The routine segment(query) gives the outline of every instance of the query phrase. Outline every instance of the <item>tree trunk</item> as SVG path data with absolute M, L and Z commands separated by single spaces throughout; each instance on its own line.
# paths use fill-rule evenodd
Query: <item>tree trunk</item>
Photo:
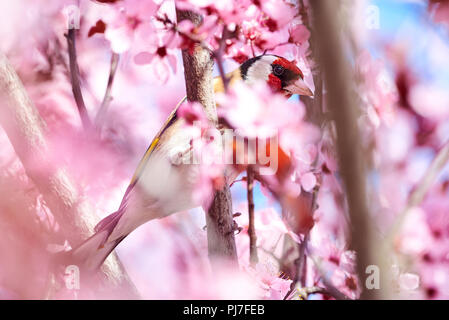
M 339 167 L 344 183 L 351 221 L 351 238 L 350 247 L 357 252 L 357 270 L 363 292 L 360 298 L 365 299 L 374 299 L 378 297 L 378 290 L 369 290 L 365 289 L 366 269 L 369 265 L 375 265 L 377 260 L 374 253 L 372 231 L 374 226 L 370 225 L 370 217 L 366 197 L 366 186 L 365 161 L 361 146 L 360 135 L 357 125 L 356 106 L 352 92 L 353 86 L 350 68 L 344 54 L 339 16 L 339 1 L 315 0 L 310 2 L 313 14 L 314 28 L 318 35 L 316 42 L 320 60 L 320 64 L 324 72 L 324 80 L 326 85 L 328 106 L 336 126 Z
M 89 203 L 78 191 L 75 183 L 64 168 L 57 168 L 51 161 L 52 151 L 46 140 L 47 129 L 45 124 L 27 93 L 14 69 L 4 54 L 0 52 L 0 123 L 3 127 L 18 157 L 21 161 L 26 172 L 44 198 L 45 202 L 60 226 L 60 231 L 57 237 L 61 244 L 67 239 L 72 246 L 79 244 L 81 240 L 86 238 L 92 234 L 95 225 L 98 220 Z M 136 298 L 138 294 L 116 256 L 112 254 L 102 267 L 102 287 L 120 294 L 121 297 Z
M 232 201 L 228 181 L 226 181 L 223 189 L 215 192 L 214 198 L 210 207 L 207 211 L 206 217 L 208 244 L 208 252 L 212 266 L 219 266 L 223 258 L 232 264 L 237 264 L 237 258 L 232 213 Z M 196 43 L 193 52 L 184 49 L 182 53 L 183 60 L 187 97 L 188 101 L 196 101 L 202 104 L 209 120 L 213 125 L 217 125 L 217 116 L 214 98 L 213 81 L 212 73 L 213 69 L 213 59 L 210 52 Z M 190 20 L 197 26 L 201 24 L 203 18 L 198 14 L 190 11 L 176 10 L 178 23 L 183 20 Z

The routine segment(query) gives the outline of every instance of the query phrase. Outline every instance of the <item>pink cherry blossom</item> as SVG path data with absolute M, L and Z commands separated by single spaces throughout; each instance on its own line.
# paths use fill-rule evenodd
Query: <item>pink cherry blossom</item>
M 294 43 L 301 44 L 302 44 L 309 40 L 310 35 L 310 31 L 304 26 L 305 25 L 299 24 L 290 29 L 290 35 Z
M 270 137 L 280 132 L 282 128 L 300 123 L 304 111 L 301 106 L 296 106 L 286 100 L 280 95 L 273 95 L 264 83 L 259 83 L 251 87 L 241 84 L 232 89 L 232 96 L 217 95 L 217 102 L 224 107 L 220 111 L 221 116 L 225 117 L 233 127 L 240 130 L 242 136 L 265 138 Z M 272 105 L 277 105 L 276 110 L 271 107 Z
M 353 300 L 367 293 L 357 267 L 361 257 L 352 237 L 358 223 L 350 219 L 351 202 L 339 158 L 339 136 L 330 107 L 330 88 L 319 52 L 319 42 L 327 37 L 311 31 L 315 23 L 311 10 L 312 1 L 270 0 L 170 0 L 33 1 L 19 0 L 0 3 L 0 46 L 26 89 L 11 81 L 12 98 L 0 100 L 0 110 L 21 111 L 22 104 L 10 105 L 17 96 L 24 99 L 26 107 L 33 110 L 1 124 L 0 137 L 0 232 L 6 241 L 0 242 L 0 299 L 130 299 L 126 290 L 98 290 L 96 280 L 86 281 L 79 292 L 64 289 L 63 276 L 57 276 L 53 263 L 86 239 L 95 223 L 120 208 L 124 194 L 141 176 L 137 165 L 158 132 L 162 132 L 154 147 L 165 152 L 146 167 L 151 178 L 139 180 L 142 192 L 156 192 L 175 202 L 186 190 L 195 208 L 143 224 L 128 235 L 115 250 L 142 299 L 283 299 L 292 287 L 304 290 L 313 286 L 336 290 Z M 366 201 L 369 211 L 369 227 L 376 236 L 375 251 L 389 243 L 382 257 L 392 276 L 391 292 L 384 296 L 405 299 L 449 299 L 449 166 L 441 162 L 432 181 L 427 181 L 432 163 L 441 156 L 449 141 L 448 45 L 449 3 L 441 0 L 413 0 L 390 5 L 369 1 L 347 2 L 342 7 L 342 41 L 349 68 L 347 76 L 338 78 L 350 86 L 366 169 Z M 295 62 L 315 97 L 288 97 L 272 92 L 263 79 L 250 87 L 242 81 L 229 84 L 229 91 L 215 94 L 219 123 L 210 123 L 201 103 L 184 101 L 173 115 L 172 111 L 185 94 L 182 53 L 192 54 L 200 47 L 208 51 L 215 64 L 214 75 L 218 75 L 218 65 L 230 73 L 250 58 L 271 53 Z M 215 192 L 227 183 L 231 184 L 233 225 L 226 235 L 234 233 L 238 267 L 220 261 L 218 268 L 209 262 L 206 214 Z M 247 164 L 226 163 L 221 147 L 235 144 L 220 140 L 227 129 L 239 138 L 246 138 L 244 160 L 250 160 L 256 150 L 248 150 L 253 141 L 269 140 L 275 147 L 277 168 L 265 177 L 259 157 L 252 168 L 256 174 L 253 189 L 257 263 L 251 262 Z M 67 38 L 74 8 L 81 16 L 74 31 L 79 74 L 72 74 Z M 84 127 L 80 119 L 80 96 L 75 98 L 71 75 L 78 79 L 86 112 L 95 129 Z M 197 26 L 187 19 L 178 23 L 175 8 L 195 11 L 204 18 Z M 188 176 L 176 189 L 166 182 L 167 171 L 182 172 L 187 168 Z M 366 13 L 377 8 L 382 14 L 379 29 L 368 27 Z M 300 247 L 304 249 L 304 279 L 294 284 Z M 97 126 L 95 118 L 101 105 L 107 108 L 102 124 Z M 383 10 L 401 8 L 401 15 L 393 11 L 394 28 Z M 335 299 L 331 293 L 309 295 L 310 299 Z M 111 57 L 118 58 L 115 74 L 111 75 Z M 30 143 L 26 140 L 42 129 L 42 134 Z M 44 141 L 37 155 L 33 153 L 34 145 Z M 61 185 L 55 184 L 60 176 L 67 177 Z M 125 213 L 126 222 L 139 224 Z M 171 124 L 165 131 L 159 131 L 163 123 Z M 41 181 L 48 182 L 49 188 L 41 188 Z M 157 204 L 148 204 L 149 214 Z M 84 230 L 82 237 L 73 230 Z

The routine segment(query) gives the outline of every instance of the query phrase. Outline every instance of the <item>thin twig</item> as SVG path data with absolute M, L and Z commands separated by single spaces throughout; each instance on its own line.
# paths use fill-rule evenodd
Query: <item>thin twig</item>
M 301 243 L 299 244 L 298 249 L 299 254 L 297 259 L 295 259 L 294 263 L 296 271 L 294 280 L 292 282 L 290 290 L 284 298 L 284 301 L 292 293 L 298 282 L 301 287 L 306 287 L 306 272 L 307 268 L 306 264 L 307 262 L 307 258 L 305 253 L 310 235 L 309 233 L 306 233 Z M 317 195 L 319 191 L 319 186 L 316 186 L 313 191 L 312 197 L 311 208 L 312 213 L 316 208 Z
M 199 46 L 203 49 L 212 52 L 212 50 L 208 44 L 204 41 L 200 35 L 187 33 L 180 29 L 179 29 L 177 24 L 169 19 L 167 15 L 163 15 L 165 16 L 156 16 L 156 19 L 160 22 L 164 24 L 168 29 L 173 31 L 175 35 L 176 33 L 185 38 L 188 39 Z M 171 42 L 174 38 L 174 37 L 168 41 Z
M 393 225 L 388 232 L 386 238 L 385 237 L 387 245 L 392 242 L 396 234 L 400 229 L 407 216 L 411 209 L 419 205 L 424 199 L 427 193 L 431 187 L 434 183 L 436 179 L 449 160 L 449 140 L 443 146 L 433 160 L 431 164 L 424 174 L 423 177 L 415 189 L 410 196 L 408 201 L 404 209 L 400 212 Z
M 68 30 L 68 34 L 65 35 L 68 45 L 70 72 L 71 82 L 72 86 L 72 90 L 80 116 L 84 129 L 92 129 L 92 124 L 88 116 L 80 85 L 80 81 L 79 68 L 77 61 L 75 34 L 76 30 L 72 28 Z
M 112 53 L 110 65 L 110 69 L 107 86 L 103 100 L 99 110 L 95 118 L 95 124 L 96 128 L 101 128 L 103 122 L 108 108 L 112 99 L 112 94 L 111 96 L 112 88 L 120 56 L 116 53 Z
M 249 220 L 248 233 L 249 237 L 250 259 L 250 265 L 253 266 L 258 263 L 258 258 L 256 242 L 257 244 L 257 238 L 254 223 L 255 223 L 254 214 L 254 208 L 255 208 L 253 195 L 254 179 L 254 174 L 252 166 L 248 166 L 247 171 L 247 190 L 248 210 Z
M 275 250 L 270 250 L 263 248 L 265 247 L 259 246 L 256 248 L 259 249 L 263 251 L 265 253 L 272 257 L 276 262 L 280 264 L 281 263 L 281 259 L 275 255 L 273 251 Z
M 304 237 L 304 238 L 299 247 L 298 267 L 297 272 L 298 276 L 297 279 L 298 283 L 302 286 L 306 286 L 306 266 L 307 258 L 305 254 L 305 249 L 307 245 L 307 241 L 309 240 L 309 233 L 307 233 Z
M 303 239 L 301 243 L 299 244 L 298 249 L 299 252 L 298 257 L 294 262 L 295 267 L 296 271 L 295 276 L 291 285 L 289 292 L 285 295 L 284 300 L 286 300 L 294 290 L 297 284 L 299 284 L 301 288 L 302 286 L 303 288 L 306 284 L 306 272 L 305 274 L 306 266 L 306 260 L 307 258 L 305 253 L 307 245 L 309 238 L 309 233 L 305 234 Z
M 326 289 L 327 294 L 333 297 L 337 300 L 353 300 L 347 296 L 335 287 L 327 277 L 321 277 L 321 280 Z
M 291 46 L 292 42 L 287 41 L 285 42 L 279 43 L 273 46 L 268 48 L 264 48 L 264 50 L 263 54 L 265 54 L 267 52 L 272 51 L 282 46 L 288 45 L 290 44 Z
M 323 284 L 328 294 L 329 295 L 333 297 L 337 300 L 351 300 L 349 297 L 344 294 L 333 285 L 331 281 L 326 274 L 321 265 L 313 255 L 311 255 L 309 251 L 307 245 L 306 250 L 307 252 L 309 257 L 312 261 L 314 263 L 315 267 L 318 272 L 320 276 L 321 281 Z
M 229 31 L 226 25 L 223 26 L 222 36 L 220 41 L 218 50 L 214 52 L 214 57 L 217 63 L 217 66 L 219 70 L 220 76 L 222 78 L 223 86 L 226 93 L 228 89 L 229 80 L 226 76 L 224 71 L 223 60 L 223 55 L 225 51 L 226 45 L 226 40 L 228 39 L 229 35 Z
M 295 288 L 298 283 L 301 287 L 305 286 L 305 282 L 303 278 L 303 269 L 305 265 L 305 260 L 306 258 L 305 253 L 305 249 L 307 245 L 308 238 L 308 234 L 306 234 L 303 239 L 301 243 L 299 244 L 298 249 L 299 252 L 298 257 L 294 262 L 295 268 L 295 275 L 290 287 L 289 291 L 287 293 L 284 297 L 284 300 L 288 300 L 287 299 L 295 289 Z
M 245 176 L 244 178 L 235 180 L 234 181 L 230 183 L 230 187 L 232 187 L 235 183 L 239 182 L 243 182 L 247 180 L 246 179 Z
M 254 57 L 256 57 L 256 55 L 253 42 L 251 39 L 250 44 L 250 46 L 253 58 Z

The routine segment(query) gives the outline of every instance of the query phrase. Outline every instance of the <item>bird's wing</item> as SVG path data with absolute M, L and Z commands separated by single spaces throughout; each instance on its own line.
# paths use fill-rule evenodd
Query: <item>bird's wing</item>
M 152 141 L 141 160 L 129 184 L 118 210 L 114 213 L 108 216 L 99 222 L 95 228 L 96 233 L 72 252 L 73 257 L 77 256 L 80 259 L 87 261 L 93 269 L 99 267 L 114 248 L 126 235 L 126 234 L 110 242 L 108 240 L 125 212 L 127 207 L 130 194 L 144 171 L 153 152 L 158 145 L 164 141 L 164 133 L 178 121 L 177 112 L 179 107 L 187 100 L 185 96 L 178 104 L 169 116 L 160 130 Z M 224 91 L 224 87 L 221 78 L 214 78 L 214 92 Z M 237 80 L 241 80 L 240 72 L 232 72 L 228 75 L 231 85 Z M 92 251 L 95 254 L 91 255 Z
M 158 133 L 153 139 L 150 145 L 146 151 L 139 164 L 134 174 L 126 191 L 123 199 L 120 208 L 126 204 L 126 200 L 129 193 L 134 187 L 146 166 L 151 155 L 153 151 L 158 145 L 160 141 L 162 136 L 167 129 L 176 122 L 177 118 L 177 111 L 179 108 L 187 99 L 185 96 L 177 105 L 173 111 L 169 116 L 164 124 Z M 229 85 L 233 86 L 232 85 L 242 79 L 239 68 L 225 75 L 229 80 Z M 220 92 L 224 92 L 224 87 L 223 82 L 221 77 L 215 77 L 213 81 L 214 91 L 215 93 Z
M 142 172 L 145 167 L 152 152 L 158 144 L 163 134 L 177 119 L 177 111 L 182 104 L 187 100 L 185 96 L 177 105 L 170 115 L 168 117 L 161 129 L 153 139 L 150 145 L 146 151 L 139 164 L 130 182 L 130 186 L 135 184 L 138 180 Z

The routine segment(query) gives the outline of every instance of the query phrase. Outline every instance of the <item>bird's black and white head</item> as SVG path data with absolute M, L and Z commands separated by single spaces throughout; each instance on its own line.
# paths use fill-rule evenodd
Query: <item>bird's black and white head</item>
M 242 77 L 245 82 L 251 85 L 258 81 L 264 80 L 273 91 L 282 93 L 289 97 L 294 94 L 309 96 L 313 96 L 313 93 L 304 80 L 304 76 L 301 70 L 297 67 L 295 63 L 279 56 L 267 54 L 252 58 L 244 62 L 240 67 Z

